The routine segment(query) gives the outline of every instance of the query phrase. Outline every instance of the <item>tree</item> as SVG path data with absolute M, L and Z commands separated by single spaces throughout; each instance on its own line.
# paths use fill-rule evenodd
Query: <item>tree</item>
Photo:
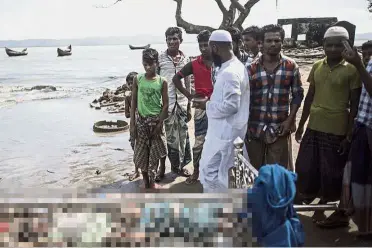
M 225 29 L 232 26 L 239 28 L 240 30 L 244 30 L 242 25 L 248 16 L 253 6 L 261 0 L 244 0 L 247 2 L 243 5 L 237 0 L 230 0 L 230 5 L 228 9 L 225 6 L 221 0 L 214 0 L 218 6 L 223 16 L 220 24 L 218 28 L 221 29 Z M 174 0 L 177 4 L 175 13 L 175 17 L 177 26 L 183 28 L 187 34 L 197 34 L 204 30 L 208 30 L 212 31 L 216 29 L 215 28 L 208 26 L 199 25 L 188 22 L 183 19 L 182 14 L 182 8 L 183 0 Z M 111 6 L 112 6 L 124 0 L 116 0 Z

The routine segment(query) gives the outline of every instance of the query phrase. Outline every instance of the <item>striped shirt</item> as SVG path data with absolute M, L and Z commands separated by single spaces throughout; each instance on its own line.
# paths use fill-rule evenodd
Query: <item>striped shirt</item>
M 247 66 L 250 81 L 251 97 L 249 124 L 249 130 L 251 135 L 255 138 L 259 138 L 263 130 L 266 130 L 267 127 L 273 127 L 274 130 L 278 128 L 280 123 L 286 120 L 289 114 L 290 104 L 295 104 L 300 105 L 304 96 L 304 91 L 302 87 L 301 78 L 298 65 L 290 58 L 283 55 L 282 54 L 280 62 L 271 75 L 267 73 L 263 65 L 263 56 L 260 57 Z M 292 101 L 290 99 L 292 95 Z
M 362 91 L 359 103 L 358 113 L 356 119 L 356 121 L 363 124 L 372 129 L 372 98 L 368 93 L 366 90 L 364 84 L 362 90 Z M 367 66 L 367 70 L 372 76 L 372 59 Z
M 159 69 L 158 74 L 166 79 L 168 84 L 169 106 L 169 112 L 173 111 L 176 102 L 182 107 L 186 110 L 188 102 L 188 99 L 180 92 L 176 88 L 172 81 L 175 74 L 181 70 L 190 60 L 180 51 L 181 58 L 177 64 L 173 61 L 172 57 L 168 55 L 167 50 L 160 54 L 159 59 Z M 184 87 L 188 90 L 190 90 L 190 82 L 189 77 L 181 80 Z

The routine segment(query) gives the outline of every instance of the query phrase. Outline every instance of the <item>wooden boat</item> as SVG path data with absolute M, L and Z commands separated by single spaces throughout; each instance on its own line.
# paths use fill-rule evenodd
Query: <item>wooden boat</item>
M 67 56 L 71 56 L 72 54 L 72 48 L 70 44 L 66 50 L 63 50 L 59 48 L 57 48 L 58 57 Z
M 24 56 L 28 55 L 27 48 L 23 49 L 21 52 L 15 51 L 11 49 L 7 48 L 5 48 L 5 50 L 7 54 L 9 57 Z
M 129 45 L 129 48 L 132 50 L 137 50 L 150 48 L 151 45 L 149 43 L 148 45 L 142 46 L 135 46 Z

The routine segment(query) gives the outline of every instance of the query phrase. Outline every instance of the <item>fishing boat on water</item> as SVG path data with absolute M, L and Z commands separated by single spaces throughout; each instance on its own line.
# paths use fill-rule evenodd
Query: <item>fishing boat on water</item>
M 142 46 L 137 46 L 129 45 L 129 48 L 132 50 L 137 50 L 150 48 L 151 45 L 149 43 L 148 45 Z
M 24 56 L 28 55 L 27 48 L 23 49 L 21 52 L 10 49 L 5 47 L 6 54 L 10 57 Z
M 62 50 L 64 49 L 57 48 L 58 57 L 67 56 L 71 56 L 72 54 L 72 48 L 70 44 L 67 48 L 68 49 Z

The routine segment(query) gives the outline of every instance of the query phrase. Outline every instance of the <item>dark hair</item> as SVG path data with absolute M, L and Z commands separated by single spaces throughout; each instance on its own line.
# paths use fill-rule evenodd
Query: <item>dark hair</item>
M 131 72 L 127 74 L 129 75 L 126 76 L 126 82 L 127 82 L 134 79 L 134 77 L 139 73 L 135 72 Z
M 211 35 L 211 32 L 207 30 L 204 30 L 202 31 L 198 34 L 197 39 L 199 43 L 202 42 L 208 42 Z
M 362 50 L 363 50 L 367 49 L 372 48 L 372 40 L 368 40 L 368 41 L 362 44 Z
M 241 31 L 237 28 L 233 26 L 230 27 L 225 30 L 228 31 L 230 34 L 232 38 L 233 42 L 239 42 L 239 40 L 242 40 L 242 35 Z
M 247 28 L 242 32 L 242 35 L 249 35 L 257 41 L 257 40 L 261 40 L 264 38 L 261 35 L 261 29 L 257 26 L 251 26 Z
M 144 50 L 143 51 L 142 56 L 142 60 L 146 62 L 153 63 L 153 62 L 157 63 L 159 60 L 159 55 L 157 51 L 158 50 L 156 50 L 152 48 L 148 48 Z
M 275 24 L 269 24 L 271 25 L 267 25 L 261 28 L 261 35 L 263 40 L 265 35 L 265 34 L 271 32 L 275 32 L 273 33 L 279 32 L 282 40 L 283 42 L 285 37 L 285 32 L 281 25 Z
M 177 35 L 178 35 L 179 39 L 182 40 L 182 30 L 180 28 L 176 27 L 170 27 L 166 30 L 165 35 L 166 39 L 168 36 Z

